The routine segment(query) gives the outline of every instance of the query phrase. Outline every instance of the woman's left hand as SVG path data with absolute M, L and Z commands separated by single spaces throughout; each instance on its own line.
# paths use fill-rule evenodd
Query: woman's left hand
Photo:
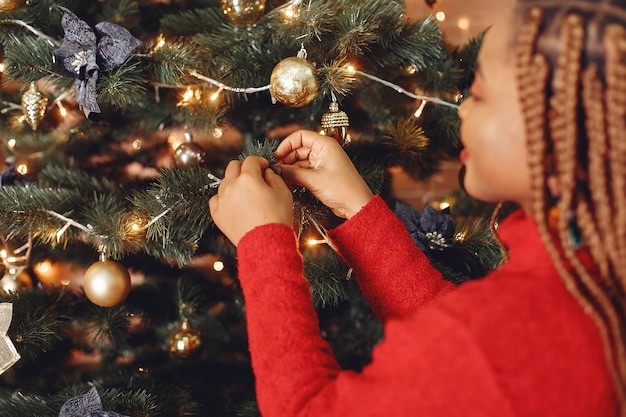
M 257 156 L 247 157 L 243 162 L 237 160 L 231 161 L 226 168 L 224 177 L 219 186 L 218 193 L 209 199 L 209 208 L 214 222 L 218 227 L 235 246 L 248 231 L 265 224 L 276 223 L 293 226 L 293 195 L 281 177 L 272 171 L 267 160 Z

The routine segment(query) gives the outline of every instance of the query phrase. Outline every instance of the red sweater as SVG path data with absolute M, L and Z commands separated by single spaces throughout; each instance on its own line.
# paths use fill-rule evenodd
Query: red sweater
M 359 373 L 340 369 L 329 345 L 321 336 L 308 285 L 303 276 L 303 263 L 293 230 L 283 225 L 265 225 L 252 230 L 241 239 L 238 248 L 238 268 L 246 305 L 250 349 L 259 407 L 264 417 L 395 416 L 491 416 L 498 417 L 517 416 L 616 416 L 616 402 L 599 332 L 591 319 L 565 289 L 538 235 L 534 222 L 521 212 L 514 213 L 501 224 L 498 235 L 510 252 L 507 263 L 483 279 L 467 282 L 456 288 L 441 277 L 415 245 L 402 224 L 380 197 L 376 197 L 352 218 L 331 232 L 330 236 L 342 257 L 353 269 L 362 291 L 384 326 L 384 339 L 373 350 L 371 363 Z

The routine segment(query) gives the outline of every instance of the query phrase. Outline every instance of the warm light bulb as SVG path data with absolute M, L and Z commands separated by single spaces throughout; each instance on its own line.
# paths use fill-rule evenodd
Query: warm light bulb
M 346 70 L 350 73 L 352 74 L 356 73 L 356 68 L 352 65 L 350 64 L 346 66 Z
M 27 175 L 29 173 L 29 169 L 27 164 L 25 163 L 20 163 L 15 166 L 16 173 L 17 172 L 23 176 Z
M 0 72 L 4 72 L 6 67 L 4 63 L 0 63 Z
M 470 27 L 470 20 L 468 17 L 464 16 L 463 16 L 458 19 L 457 24 L 458 28 L 465 31 L 466 29 L 467 31 Z
M 156 50 L 163 47 L 164 46 L 166 41 L 162 34 L 160 34 L 157 39 L 157 41 L 154 50 Z
M 213 263 L 213 269 L 218 272 L 220 272 L 224 270 L 225 266 L 223 262 L 218 260 Z
M 450 207 L 450 204 L 449 203 L 444 201 L 445 202 L 441 202 L 439 205 L 440 210 L 442 210 L 446 209 Z
M 16 139 L 12 138 L 7 141 L 7 145 L 9 149 L 13 149 L 15 147 L 16 143 Z
M 184 94 L 183 95 L 182 101 L 184 102 L 188 102 L 192 99 L 194 95 L 194 91 L 190 88 L 187 88 Z
M 52 266 L 51 262 L 47 260 L 44 260 L 44 261 L 37 263 L 33 268 L 37 274 L 47 274 L 51 272 Z
M 59 109 L 59 112 L 62 117 L 66 117 L 68 113 L 66 108 L 59 102 L 58 101 L 57 105 Z
M 215 127 L 213 130 L 212 134 L 214 138 L 218 139 L 222 137 L 223 135 L 223 130 L 219 127 Z
M 445 12 L 441 11 L 440 11 L 436 13 L 435 16 L 436 19 L 441 22 L 445 21 L 446 17 L 446 16 Z

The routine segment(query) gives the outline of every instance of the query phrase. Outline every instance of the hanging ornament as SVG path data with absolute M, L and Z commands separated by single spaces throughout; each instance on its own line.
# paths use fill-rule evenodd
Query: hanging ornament
M 301 107 L 313 101 L 319 88 L 316 69 L 314 65 L 306 59 L 307 55 L 306 49 L 302 48 L 298 53 L 296 57 L 289 57 L 279 62 L 272 71 L 270 79 L 270 88 L 273 95 L 280 103 L 292 107 Z
M 21 8 L 25 5 L 25 0 L 0 0 L 0 12 L 12 12 L 17 10 Z
M 172 333 L 168 341 L 170 352 L 179 358 L 184 359 L 191 357 L 198 353 L 202 344 L 201 337 L 201 332 L 191 327 L 187 318 L 184 318 L 180 328 Z
M 25 119 L 31 128 L 36 131 L 40 124 L 44 119 L 47 107 L 48 99 L 45 95 L 38 90 L 35 82 L 31 82 L 28 90 L 23 94 L 21 103 Z
M 129 272 L 124 266 L 117 262 L 106 259 L 103 252 L 99 261 L 91 265 L 86 271 L 84 276 L 83 287 L 86 297 L 95 304 L 102 307 L 110 307 L 118 304 L 123 301 L 130 292 L 131 284 Z
M 104 408 L 96 387 L 92 387 L 88 392 L 71 398 L 66 401 L 61 408 L 58 415 L 60 417 L 85 417 L 89 416 L 98 417 L 127 417 L 123 415 L 112 411 L 104 411 Z
M 185 141 L 175 149 L 174 158 L 177 166 L 182 167 L 187 167 L 198 166 L 204 162 L 205 152 L 198 144 L 194 143 L 190 132 L 184 132 Z
M 346 139 L 348 138 L 347 129 L 349 126 L 349 119 L 347 114 L 339 109 L 339 105 L 337 101 L 330 102 L 329 111 L 323 114 L 321 120 L 321 125 L 323 128 L 322 134 L 332 137 L 342 145 L 346 144 Z
M 438 7 L 441 2 L 441 0 L 425 0 L 425 2 L 429 7 L 434 8 Z
M 221 0 L 221 8 L 222 12 L 229 22 L 238 25 L 249 25 L 255 23 L 263 16 L 265 9 L 265 0 Z
M 0 375 L 7 370 L 20 359 L 20 356 L 12 342 L 7 335 L 12 320 L 13 312 L 13 304 L 9 303 L 0 303 Z
M 11 273 L 8 269 L 0 280 L 0 290 L 6 294 L 13 293 L 18 293 L 24 290 L 30 289 L 33 286 L 32 279 L 26 271 L 22 271 L 17 274 Z

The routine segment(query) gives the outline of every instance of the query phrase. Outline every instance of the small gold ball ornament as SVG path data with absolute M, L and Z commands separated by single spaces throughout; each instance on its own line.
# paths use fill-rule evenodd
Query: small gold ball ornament
M 0 0 L 0 12 L 12 12 L 17 10 L 21 8 L 25 5 L 26 0 Z
M 265 0 L 221 0 L 221 8 L 222 12 L 229 22 L 238 25 L 249 25 L 255 23 L 263 16 L 265 9 Z
M 181 359 L 185 359 L 196 355 L 199 351 L 202 344 L 200 331 L 191 327 L 187 318 L 184 318 L 180 328 L 172 333 L 168 341 L 169 349 L 172 354 Z
M 342 145 L 344 145 L 347 141 L 348 136 L 347 129 L 349 126 L 349 119 L 347 114 L 339 109 L 339 104 L 334 101 L 330 103 L 329 111 L 323 114 L 321 120 L 321 125 L 323 128 L 322 134 L 332 137 Z
M 185 132 L 185 142 L 178 146 L 174 152 L 174 158 L 177 166 L 182 167 L 187 167 L 198 166 L 204 162 L 205 152 L 198 144 L 194 143 L 191 135 L 189 132 Z
M 308 104 L 313 101 L 319 88 L 316 69 L 314 65 L 306 59 L 307 54 L 305 49 L 301 49 L 296 57 L 289 57 L 279 62 L 272 71 L 270 79 L 270 88 L 273 95 L 277 101 L 287 106 L 294 107 L 301 107 Z
M 28 90 L 23 94 L 21 102 L 24 115 L 26 121 L 33 130 L 36 131 L 43 120 L 45 116 L 47 108 L 48 98 L 36 88 L 36 82 L 31 82 Z
M 91 265 L 86 271 L 84 276 L 83 287 L 86 297 L 95 304 L 102 307 L 110 307 L 118 304 L 123 301 L 130 292 L 131 284 L 130 275 L 128 271 L 124 266 L 117 262 L 105 259 L 101 260 Z

